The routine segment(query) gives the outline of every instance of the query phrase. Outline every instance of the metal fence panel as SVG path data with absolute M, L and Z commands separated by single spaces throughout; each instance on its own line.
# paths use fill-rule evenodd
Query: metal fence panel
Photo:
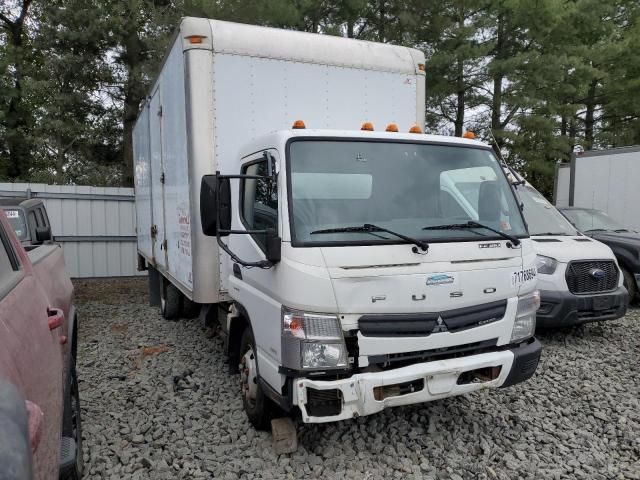
M 29 196 L 43 199 L 52 227 L 52 233 L 63 246 L 67 270 L 72 278 L 113 277 L 140 275 L 144 272 L 137 272 L 134 192 L 132 188 L 61 185 L 51 185 L 31 183 L 0 183 L 0 196 Z

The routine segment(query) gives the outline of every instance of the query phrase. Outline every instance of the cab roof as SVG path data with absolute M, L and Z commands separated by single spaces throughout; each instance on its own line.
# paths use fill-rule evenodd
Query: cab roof
M 312 129 L 290 129 L 286 130 L 279 130 L 259 137 L 250 142 L 241 152 L 241 159 L 266 148 L 276 148 L 285 144 L 289 139 L 302 138 L 327 139 L 348 139 L 382 141 L 399 141 L 417 143 L 449 145 L 454 146 L 463 146 L 490 149 L 490 146 L 480 141 L 451 136 L 427 134 L 407 133 L 379 131 Z
M 15 207 L 29 208 L 43 203 L 41 199 L 33 198 L 29 199 L 25 197 L 4 197 L 0 199 L 0 208 Z

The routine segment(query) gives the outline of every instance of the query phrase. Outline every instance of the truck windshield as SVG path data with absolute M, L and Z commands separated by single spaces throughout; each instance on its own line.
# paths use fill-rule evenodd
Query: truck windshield
M 412 238 L 428 242 L 463 241 L 502 239 L 499 235 L 484 228 L 427 228 L 470 222 L 479 222 L 512 236 L 519 237 L 528 236 L 521 214 L 506 178 L 491 151 L 486 149 L 421 143 L 321 140 L 299 140 L 292 141 L 289 150 L 289 190 L 292 237 L 294 244 L 313 245 L 368 244 L 402 242 L 397 236 L 381 230 L 371 231 L 347 227 L 372 224 Z
M 576 228 L 571 225 L 561 213 L 542 196 L 539 192 L 529 185 L 522 185 L 517 188 L 518 195 L 524 206 L 524 215 L 531 235 L 578 235 Z
M 26 240 L 28 235 L 24 214 L 22 210 L 16 209 L 6 209 L 5 207 L 4 212 L 13 228 L 19 240 Z

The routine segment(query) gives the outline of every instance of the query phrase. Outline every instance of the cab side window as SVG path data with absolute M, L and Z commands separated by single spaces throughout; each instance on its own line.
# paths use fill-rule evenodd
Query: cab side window
M 276 183 L 269 178 L 262 179 L 245 179 L 241 181 L 241 189 L 240 196 L 241 206 L 240 210 L 242 220 L 246 228 L 252 230 L 260 230 L 273 229 L 277 234 L 278 230 L 278 199 Z M 265 176 L 267 175 L 267 165 L 265 160 L 260 161 L 246 165 L 242 170 L 242 174 Z M 262 234 L 253 234 L 252 237 L 264 251 L 266 247 L 266 235 Z
M 0 225 L 0 298 L 4 297 L 11 289 L 15 283 L 16 279 L 16 273 L 19 269 L 19 262 L 11 244 L 9 238 L 2 225 Z

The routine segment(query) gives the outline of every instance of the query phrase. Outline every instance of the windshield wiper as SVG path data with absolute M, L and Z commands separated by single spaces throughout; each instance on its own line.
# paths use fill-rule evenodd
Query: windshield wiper
M 631 231 L 625 228 L 621 228 L 619 229 L 615 229 L 614 232 L 619 233 L 629 232 Z
M 493 232 L 510 241 L 513 246 L 517 246 L 521 243 L 520 240 L 515 237 L 505 233 L 501 231 L 480 223 L 473 221 L 468 221 L 467 223 L 457 224 L 440 225 L 423 227 L 423 230 L 459 229 L 482 228 Z
M 544 232 L 538 233 L 540 232 L 536 232 L 531 235 L 540 236 L 570 236 L 570 234 L 563 232 Z
M 409 243 L 413 244 L 424 252 L 428 251 L 429 245 L 425 242 L 379 226 L 371 224 L 364 224 L 359 226 L 344 227 L 325 229 L 317 230 L 310 232 L 311 235 L 318 234 L 343 233 L 364 233 L 385 232 L 395 236 Z M 413 250 L 417 254 L 417 248 Z
M 605 232 L 608 230 L 601 228 L 596 228 L 594 229 L 588 229 L 584 231 L 586 232 Z

